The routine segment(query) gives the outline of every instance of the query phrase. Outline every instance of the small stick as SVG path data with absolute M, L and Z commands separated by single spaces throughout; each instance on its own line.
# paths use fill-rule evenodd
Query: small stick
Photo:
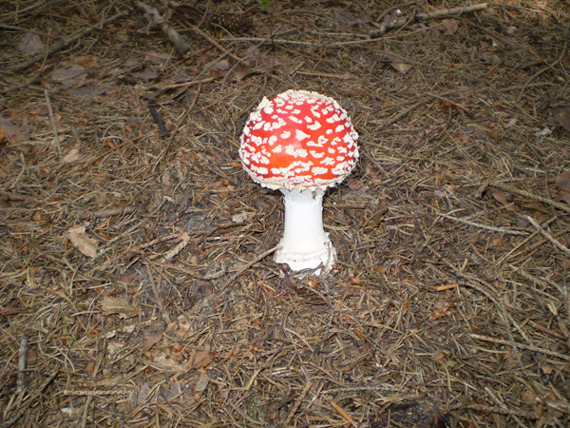
M 121 208 L 113 208 L 105 209 L 94 211 L 84 211 L 79 214 L 79 219 L 96 218 L 103 218 L 123 215 L 132 213 L 136 211 L 136 207 L 123 207 Z
M 88 396 L 86 400 L 82 417 L 80 428 L 85 428 L 87 425 L 87 418 L 89 413 L 89 409 L 91 405 L 93 398 L 92 396 Z
M 518 188 L 505 184 L 495 181 L 491 181 L 490 185 L 497 188 L 526 197 L 548 204 L 556 208 L 564 211 L 570 214 L 570 205 L 564 204 L 542 196 L 534 194 Z
M 155 121 L 159 129 L 159 138 L 168 135 L 168 131 L 164 120 L 154 105 L 150 104 L 149 104 L 148 108 L 150 113 Z
M 550 242 L 556 247 L 565 253 L 570 256 L 570 249 L 562 244 L 557 240 L 552 237 L 535 219 L 528 215 L 522 216 L 531 223 L 537 230 L 541 234 Z
M 284 423 L 284 426 L 289 426 L 291 421 L 298 410 L 307 394 L 312 386 L 312 382 L 308 382 L 293 406 L 286 419 Z
M 221 45 L 213 38 L 203 31 L 194 25 L 190 25 L 190 28 L 195 32 L 210 42 L 214 46 L 225 54 L 226 54 L 235 60 L 245 65 L 249 65 L 246 61 L 241 58 L 230 52 Z
M 173 27 L 168 24 L 156 8 L 150 6 L 140 1 L 137 1 L 136 4 L 140 9 L 151 16 L 152 23 L 161 29 L 161 30 L 173 44 L 178 52 L 183 56 L 184 56 L 190 51 L 190 47 L 183 38 Z
M 487 230 L 496 232 L 509 234 L 514 235 L 528 235 L 528 232 L 519 231 L 517 230 L 507 229 L 491 226 L 489 226 L 454 217 L 443 213 L 437 213 L 437 215 L 445 218 L 451 220 L 471 226 Z
M 451 8 L 440 9 L 432 12 L 424 13 L 417 13 L 410 17 L 401 18 L 390 22 L 383 23 L 378 30 L 373 31 L 369 34 L 373 39 L 380 36 L 391 30 L 402 27 L 412 22 L 416 22 L 422 20 L 434 19 L 439 18 L 482 10 L 487 8 L 487 3 L 482 3 L 480 4 Z
M 175 233 L 169 235 L 160 237 L 148 242 L 144 244 L 141 244 L 137 246 L 132 249 L 133 252 L 137 252 L 141 250 L 149 247 L 161 242 L 163 242 L 178 238 L 179 234 Z
M 27 365 L 28 344 L 29 340 L 28 341 L 28 336 L 24 334 L 21 338 L 20 341 L 18 365 L 17 388 L 16 391 L 18 393 L 25 389 L 25 372 Z
M 58 152 L 59 157 L 62 158 L 62 152 L 59 134 L 56 120 L 54 114 L 48 90 L 44 88 L 44 93 L 48 109 L 49 116 L 52 123 L 52 125 L 55 136 L 56 147 Z
M 570 362 L 570 355 L 567 355 L 559 353 L 543 348 L 536 347 L 532 345 L 527 345 L 523 343 L 518 342 L 515 344 L 509 340 L 499 339 L 483 335 L 476 334 L 474 333 L 470 333 L 470 336 L 475 339 L 498 344 L 511 346 L 515 345 L 517 348 L 524 349 L 534 352 L 540 353 L 551 356 L 556 357 Z
M 210 82 L 216 79 L 216 77 L 209 77 L 203 79 L 184 82 L 180 83 L 165 85 L 160 87 L 161 90 L 173 89 L 183 87 L 187 87 L 195 85 L 201 85 L 201 84 Z
M 98 397 L 111 395 L 115 396 L 122 395 L 127 395 L 131 394 L 134 390 L 124 389 L 97 390 L 89 390 L 85 389 L 79 390 L 72 390 L 64 389 L 61 393 L 65 396 L 73 396 L 94 397 Z
M 536 420 L 540 418 L 539 413 L 515 409 L 511 409 L 474 404 L 461 404 L 453 407 L 454 410 L 461 410 L 465 408 L 481 412 L 488 413 L 494 413 L 506 415 L 515 415 L 529 419 Z
M 160 260 L 165 263 L 170 263 L 174 257 L 180 253 L 190 242 L 190 236 L 186 232 L 182 232 L 177 238 L 181 241 L 177 245 L 166 253 Z

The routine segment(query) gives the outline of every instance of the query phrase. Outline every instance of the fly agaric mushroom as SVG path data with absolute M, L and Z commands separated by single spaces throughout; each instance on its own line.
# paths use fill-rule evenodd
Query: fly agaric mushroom
M 336 251 L 323 228 L 322 217 L 322 201 L 326 188 L 340 183 L 353 169 L 358 158 L 357 135 L 345 110 L 333 99 L 315 92 L 300 90 L 289 90 L 269 100 L 265 97 L 255 111 L 251 113 L 241 135 L 239 152 L 244 168 L 255 182 L 271 189 L 278 189 L 284 194 L 285 222 L 283 236 L 275 256 L 275 262 L 287 264 L 292 270 L 317 269 L 316 274 L 320 273 L 320 267 L 328 271 L 336 262 Z

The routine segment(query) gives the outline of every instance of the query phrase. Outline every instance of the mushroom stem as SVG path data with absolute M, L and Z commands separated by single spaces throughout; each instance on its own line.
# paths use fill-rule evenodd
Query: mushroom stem
M 284 196 L 285 214 L 285 223 L 283 236 L 280 242 L 280 247 L 275 256 L 275 262 L 280 263 L 287 263 L 292 270 L 297 271 L 322 267 L 324 271 L 329 270 L 334 264 L 336 260 L 336 252 L 328 237 L 328 233 L 324 232 L 322 220 L 322 201 L 324 193 L 324 189 L 309 190 L 292 190 L 280 189 Z M 320 270 L 315 273 L 320 273 Z

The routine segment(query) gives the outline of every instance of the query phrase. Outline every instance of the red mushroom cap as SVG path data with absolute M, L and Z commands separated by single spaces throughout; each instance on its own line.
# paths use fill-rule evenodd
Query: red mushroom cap
M 252 112 L 241 136 L 240 155 L 244 168 L 255 182 L 270 188 L 312 188 L 333 186 L 343 180 L 355 166 L 358 155 L 357 141 L 358 137 L 345 110 L 333 99 L 314 92 L 299 90 L 289 90 L 269 100 L 265 97 L 254 112 Z

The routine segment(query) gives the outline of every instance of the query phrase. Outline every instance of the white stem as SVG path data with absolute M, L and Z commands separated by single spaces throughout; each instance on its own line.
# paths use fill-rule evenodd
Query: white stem
M 285 223 L 283 237 L 280 242 L 281 247 L 276 253 L 275 258 L 276 262 L 288 264 L 291 269 L 295 271 L 306 269 L 314 269 L 320 266 L 325 270 L 331 269 L 336 260 L 336 252 L 328 237 L 328 233 L 324 232 L 322 220 L 322 201 L 324 193 L 324 189 L 310 190 L 290 190 L 280 189 L 284 196 L 285 214 Z M 320 273 L 320 270 L 315 273 Z

